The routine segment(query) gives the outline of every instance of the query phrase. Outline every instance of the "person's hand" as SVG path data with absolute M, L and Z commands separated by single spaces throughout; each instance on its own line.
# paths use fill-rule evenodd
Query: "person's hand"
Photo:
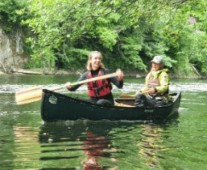
M 72 87 L 72 86 L 70 82 L 67 82 L 65 85 L 65 86 L 69 91 Z
M 120 70 L 122 69 L 117 69 L 116 72 L 117 78 L 120 82 L 121 81 L 124 79 L 124 73 Z
M 148 90 L 148 94 L 152 94 L 156 93 L 156 89 L 154 88 L 149 88 Z

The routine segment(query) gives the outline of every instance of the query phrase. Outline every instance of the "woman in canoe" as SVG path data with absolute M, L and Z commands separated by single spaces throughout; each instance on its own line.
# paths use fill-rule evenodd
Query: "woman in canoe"
M 168 70 L 163 68 L 164 65 L 162 56 L 155 56 L 151 62 L 151 69 L 149 73 L 147 75 L 145 79 L 145 86 L 139 91 L 137 91 L 135 101 L 135 105 L 138 107 L 143 107 L 147 106 L 152 107 L 161 106 L 166 104 L 170 101 L 168 93 L 169 93 L 169 83 L 170 85 L 169 77 L 167 72 Z
M 88 93 L 90 97 L 90 101 L 95 104 L 106 105 L 114 105 L 114 99 L 111 91 L 112 89 L 112 83 L 118 87 L 118 88 L 122 88 L 123 86 L 123 82 L 124 76 L 123 72 L 119 69 L 117 69 L 116 74 L 118 76 L 110 78 L 101 80 L 93 81 L 95 82 L 90 82 L 87 84 L 88 88 Z M 102 62 L 103 57 L 101 53 L 98 51 L 93 51 L 88 55 L 87 70 L 87 71 L 81 75 L 81 77 L 77 80 L 80 81 L 107 74 L 111 73 L 110 72 L 109 70 L 105 68 Z M 71 91 L 74 91 L 80 87 L 82 85 L 78 85 L 72 86 L 70 82 L 66 84 L 66 88 Z

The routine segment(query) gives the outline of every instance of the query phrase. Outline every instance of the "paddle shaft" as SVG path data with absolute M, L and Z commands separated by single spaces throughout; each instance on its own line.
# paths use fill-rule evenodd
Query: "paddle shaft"
M 42 88 L 37 86 L 33 87 L 32 87 L 18 91 L 15 95 L 15 99 L 17 104 L 20 105 L 33 102 L 40 100 L 41 100 L 42 96 Z M 115 77 L 118 75 L 116 73 L 112 73 L 110 74 L 109 74 L 92 78 L 81 81 L 76 82 L 71 84 L 72 86 L 85 84 L 86 83 L 99 80 Z M 58 90 L 62 88 L 65 88 L 65 85 L 64 85 L 62 86 L 61 86 L 49 89 L 49 90 L 54 91 Z
M 120 94 L 119 97 L 124 98 L 134 98 L 138 95 L 136 94 Z M 140 91 L 140 94 L 143 94 L 148 95 L 148 91 L 146 90 L 142 91 Z
M 89 82 L 98 81 L 96 80 L 101 80 L 109 78 L 115 77 L 118 75 L 116 73 L 113 73 L 105 75 L 92 78 L 80 81 L 79 81 L 72 83 L 71 82 L 71 86 L 73 86 L 85 84 Z M 61 88 L 65 88 L 65 85 L 58 87 L 52 89 L 53 91 L 61 89 Z

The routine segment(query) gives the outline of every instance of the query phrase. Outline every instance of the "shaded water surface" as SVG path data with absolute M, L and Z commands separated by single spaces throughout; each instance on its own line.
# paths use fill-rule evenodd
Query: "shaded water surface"
M 0 145 L 0 169 L 20 169 L 24 170 L 29 169 L 37 169 L 41 170 L 60 169 L 74 170 L 83 169 L 108 169 L 115 170 L 164 169 L 183 169 L 190 170 L 199 169 L 203 170 L 207 168 L 207 147 L 206 143 L 207 139 L 206 131 L 207 127 L 207 112 L 206 108 L 207 100 L 207 81 L 201 80 L 186 80 L 188 81 L 173 80 L 171 90 L 177 90 L 182 91 L 182 99 L 178 117 L 163 123 L 151 123 L 135 121 L 89 121 L 85 120 L 71 121 L 62 121 L 50 123 L 45 123 L 41 120 L 40 111 L 40 102 L 17 106 L 14 101 L 14 91 L 26 87 L 35 85 L 50 86 L 57 86 L 63 84 L 67 81 L 73 81 L 77 78 L 64 76 L 60 77 L 46 76 L 12 76 L 3 76 L 0 82 Z M 136 89 L 142 87 L 143 79 L 128 79 L 123 90 L 114 89 L 115 96 L 121 93 L 129 93 L 133 94 Z M 75 94 L 82 95 L 86 93 L 85 87 L 81 87 Z

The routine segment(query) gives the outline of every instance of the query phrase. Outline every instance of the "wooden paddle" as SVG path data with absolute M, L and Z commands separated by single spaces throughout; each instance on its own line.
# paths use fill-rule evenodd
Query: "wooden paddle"
M 15 93 L 15 100 L 17 105 L 21 105 L 25 104 L 30 103 L 41 100 L 42 96 L 42 87 L 37 86 L 33 86 L 35 87 L 32 87 L 20 90 Z M 85 84 L 86 83 L 99 80 L 115 77 L 118 75 L 116 73 L 112 73 L 110 74 L 109 74 L 92 78 L 81 81 L 76 82 L 71 84 L 72 86 Z M 64 85 L 53 88 L 51 88 L 48 90 L 54 91 L 58 90 L 62 88 L 66 88 L 65 85 Z
M 137 96 L 134 94 L 120 94 L 119 97 L 122 98 L 135 98 Z
M 119 97 L 122 98 L 135 98 L 136 96 L 136 94 L 120 94 Z M 148 90 L 147 89 L 143 91 L 140 91 L 141 94 L 145 94 L 148 95 Z

